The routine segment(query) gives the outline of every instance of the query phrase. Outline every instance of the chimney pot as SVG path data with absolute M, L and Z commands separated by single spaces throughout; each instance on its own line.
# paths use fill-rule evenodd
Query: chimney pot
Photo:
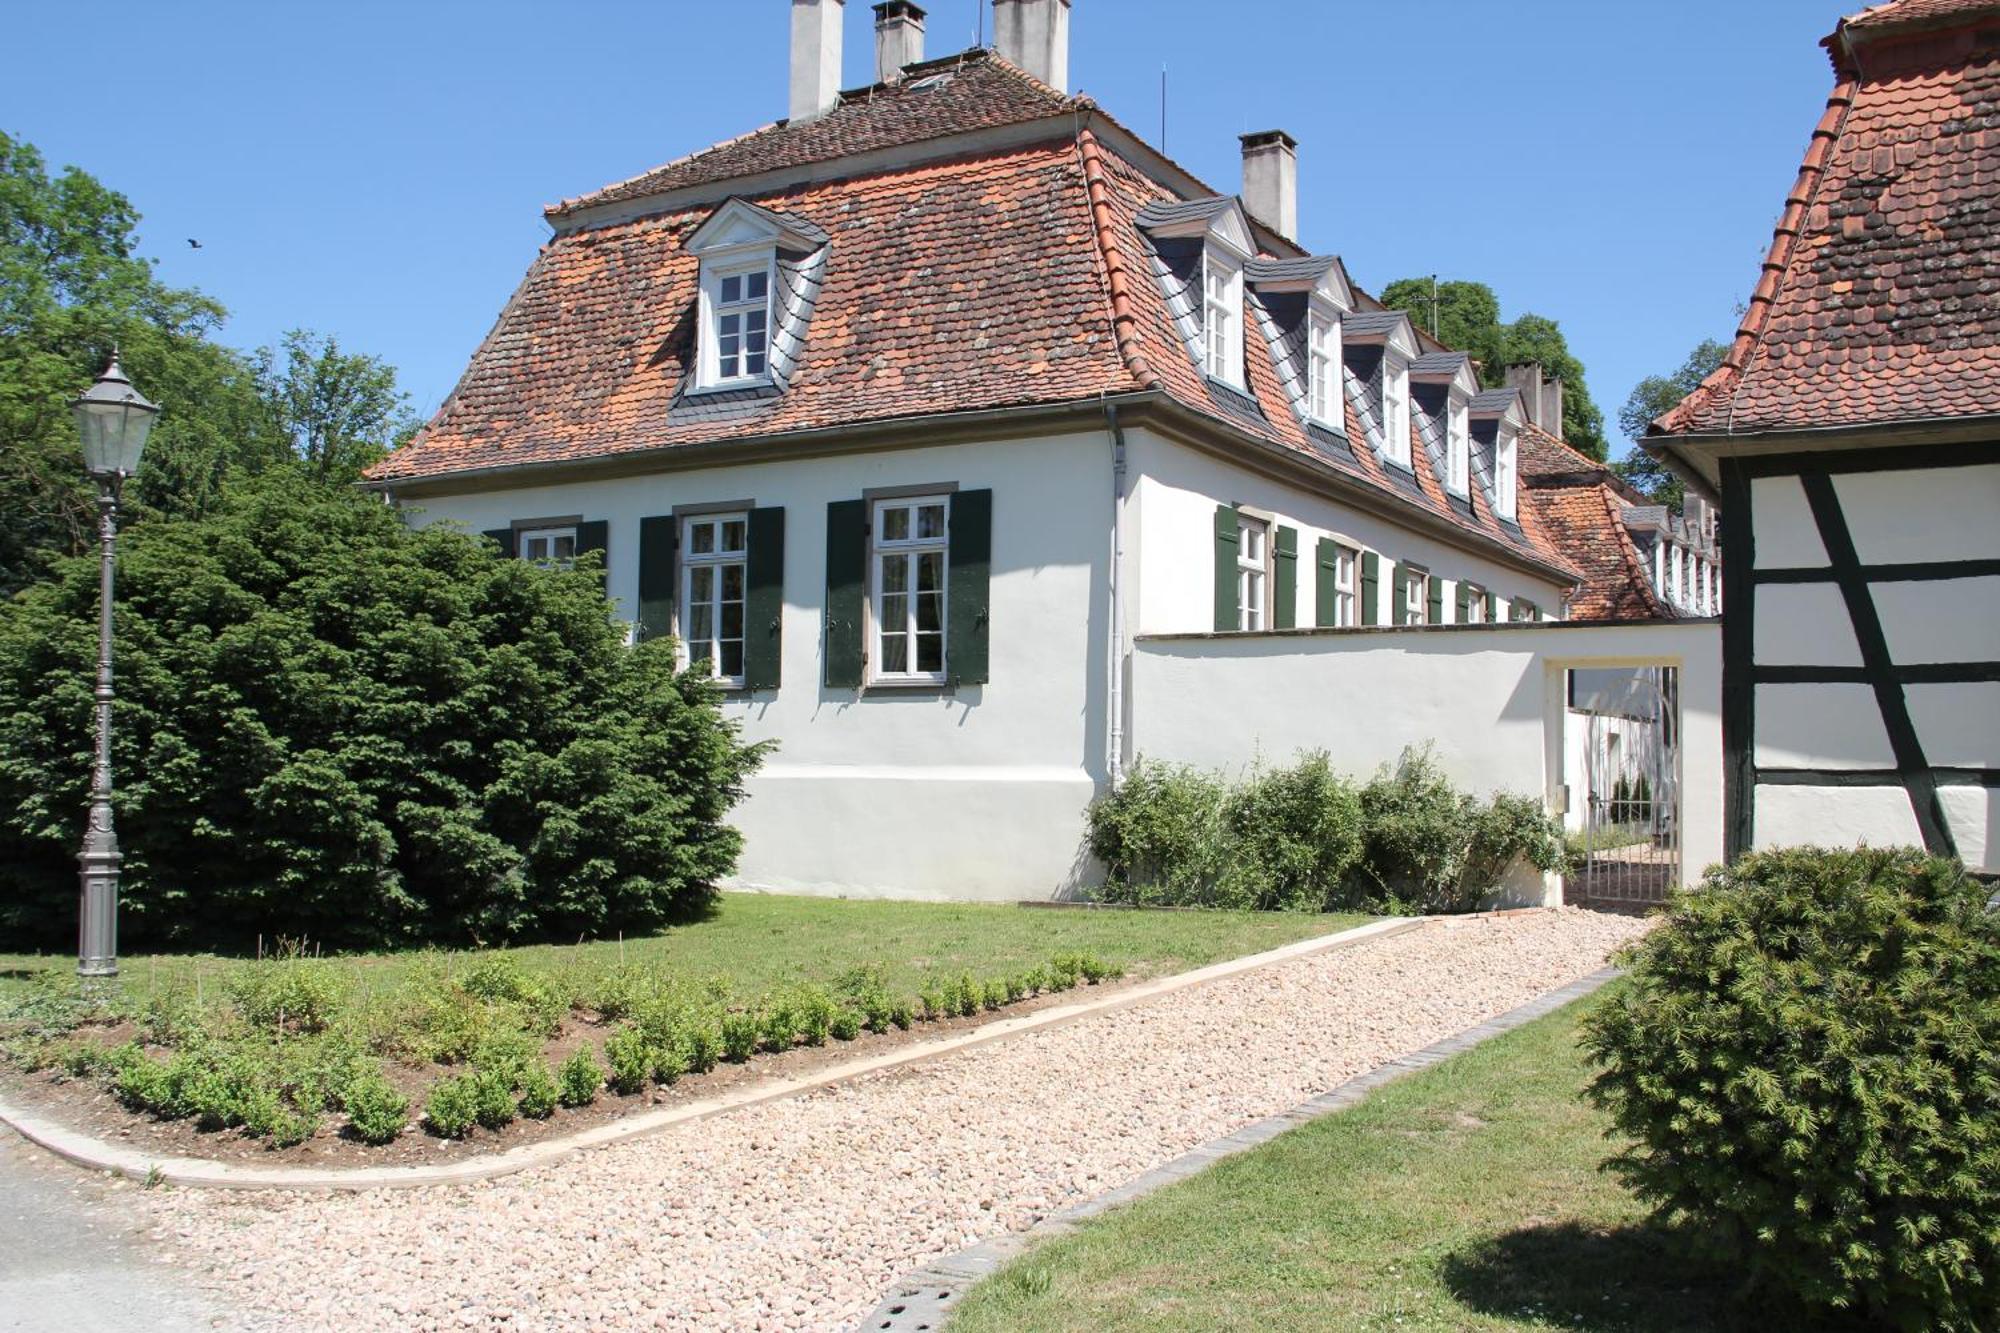
M 919 63 L 924 59 L 925 10 L 908 0 L 887 0 L 872 7 L 876 18 L 877 83 L 899 82 L 906 66 Z
M 792 0 L 790 66 L 790 120 L 797 122 L 813 120 L 838 106 L 841 80 L 843 0 Z
M 1297 142 L 1283 129 L 1242 135 L 1242 201 L 1250 214 L 1288 239 L 1296 239 L 1298 235 L 1297 184 Z
M 993 0 L 995 46 L 1001 56 L 1061 93 L 1068 93 L 1070 0 Z
M 1561 379 L 1545 377 L 1540 362 L 1509 365 L 1506 370 L 1506 386 L 1520 389 L 1528 419 L 1540 429 L 1559 439 L 1563 439 L 1562 408 L 1563 391 Z

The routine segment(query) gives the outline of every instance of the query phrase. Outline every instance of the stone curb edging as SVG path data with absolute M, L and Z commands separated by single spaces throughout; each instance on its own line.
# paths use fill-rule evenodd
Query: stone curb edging
M 895 1283 L 887 1297 L 855 1328 L 866 1333 L 932 1333 L 945 1327 L 960 1294 L 1042 1240 L 1074 1230 L 1082 1221 L 1197 1174 L 1222 1159 L 1245 1152 L 1303 1124 L 1354 1105 L 1381 1086 L 1438 1063 L 1587 996 L 1621 975 L 1621 968 L 1604 968 L 1429 1046 L 1394 1059 L 1278 1115 L 1251 1124 L 1201 1146 L 1114 1189 L 1050 1216 L 1024 1231 L 997 1236 L 916 1269 Z
M 768 1080 L 726 1094 L 635 1115 L 573 1134 L 460 1162 L 441 1165 L 337 1168 L 259 1168 L 193 1157 L 161 1156 L 97 1139 L 0 1099 L 0 1121 L 29 1141 L 77 1165 L 147 1183 L 211 1189 L 361 1190 L 467 1184 L 546 1165 L 588 1149 L 629 1140 L 766 1102 L 784 1099 L 870 1074 L 907 1067 L 1033 1031 L 1048 1029 L 1139 1003 L 1155 997 L 1296 958 L 1430 926 L 1439 918 L 1390 918 L 1126 987 L 1111 994 L 991 1022 L 965 1033 L 831 1066 L 806 1077 Z

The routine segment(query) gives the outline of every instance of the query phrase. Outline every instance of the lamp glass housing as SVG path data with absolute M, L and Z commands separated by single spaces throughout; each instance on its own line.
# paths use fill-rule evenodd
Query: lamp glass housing
M 87 472 L 96 477 L 129 476 L 137 471 L 147 435 L 159 410 L 133 388 L 115 359 L 86 393 L 72 404 Z

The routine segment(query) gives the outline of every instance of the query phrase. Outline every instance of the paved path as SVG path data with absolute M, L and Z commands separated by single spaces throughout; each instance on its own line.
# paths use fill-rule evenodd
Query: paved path
M 237 1326 L 220 1307 L 194 1288 L 187 1273 L 160 1265 L 143 1238 L 148 1219 L 132 1198 L 141 1187 L 92 1175 L 61 1162 L 9 1133 L 0 1132 L 0 1330 L 10 1333 L 184 1333 Z
M 1287 1109 L 1383 1062 L 1422 1048 L 1598 969 L 1611 949 L 1645 929 L 1632 919 L 1566 911 L 1452 922 L 1273 965 L 1086 1020 L 581 1155 L 535 1171 L 471 1187 L 326 1196 L 157 1190 L 137 1195 L 171 1252 L 290 1329 L 626 1328 L 769 1330 L 775 1333 L 851 1328 L 904 1272 L 993 1235 L 1016 1230 L 1138 1177 L 1206 1141 Z

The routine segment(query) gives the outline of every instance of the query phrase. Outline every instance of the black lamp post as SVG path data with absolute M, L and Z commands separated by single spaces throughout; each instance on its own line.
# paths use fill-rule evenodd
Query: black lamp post
M 88 825 L 81 850 L 81 891 L 78 975 L 87 978 L 117 975 L 116 924 L 121 858 L 113 825 L 111 747 L 113 688 L 112 661 L 112 610 L 117 509 L 124 482 L 136 471 L 148 432 L 159 409 L 135 390 L 119 366 L 115 350 L 106 370 L 72 408 L 79 431 L 86 470 L 97 484 L 101 551 L 99 657 L 95 690 L 96 744 Z

